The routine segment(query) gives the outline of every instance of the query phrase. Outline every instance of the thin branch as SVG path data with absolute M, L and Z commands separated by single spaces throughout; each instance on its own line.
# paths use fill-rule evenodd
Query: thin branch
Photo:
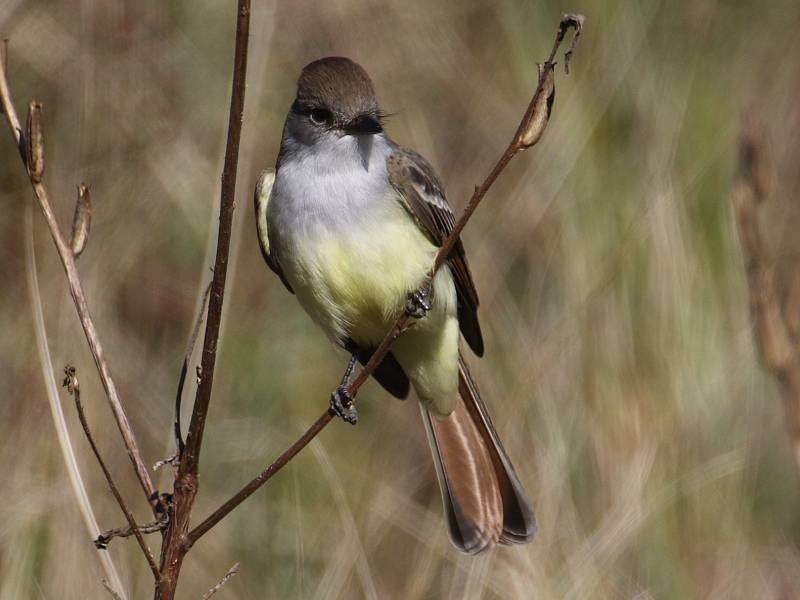
M 125 413 L 106 360 L 104 351 L 91 316 L 70 245 L 65 241 L 54 215 L 46 188 L 41 181 L 35 182 L 31 177 L 31 183 L 54 242 L 68 281 L 70 292 L 73 300 L 103 386 L 127 451 L 135 470 L 143 491 L 149 502 L 154 495 L 154 488 L 147 468 L 142 458 L 135 436 Z M 8 84 L 3 60 L 0 60 L 0 101 L 13 137 L 20 151 L 20 155 L 27 170 L 26 157 L 26 147 L 19 120 L 13 103 Z
M 25 144 L 24 144 L 21 125 L 15 109 L 13 103 L 6 75 L 8 50 L 8 40 L 4 40 L 0 46 L 0 104 L 13 136 L 23 163 L 27 170 L 27 160 Z
M 148 534 L 155 533 L 165 530 L 167 523 L 164 519 L 159 521 L 155 521 L 138 526 L 129 526 L 118 528 L 114 528 L 101 533 L 94 541 L 95 547 L 99 549 L 106 549 L 110 541 L 115 538 L 126 538 L 138 534 Z
M 185 542 L 187 549 L 209 530 L 265 483 L 283 467 L 319 433 L 333 418 L 330 412 L 326 411 L 289 447 L 263 471 L 246 485 L 202 522 L 187 534 Z
M 212 285 L 210 281 L 202 297 L 200 309 L 198 313 L 197 318 L 193 326 L 189 341 L 180 372 L 178 386 L 176 394 L 175 403 L 174 431 L 176 442 L 177 457 L 180 458 L 184 450 L 184 441 L 182 435 L 180 421 L 182 398 L 183 391 L 188 370 L 188 366 L 194 351 L 195 345 L 203 319 Z M 173 462 L 168 459 L 166 462 Z
M 582 30 L 584 19 L 583 15 L 565 14 L 561 20 L 554 44 L 549 57 L 540 70 L 537 87 L 514 137 L 502 155 L 481 185 L 476 187 L 472 196 L 461 216 L 437 253 L 434 264 L 422 285 L 427 285 L 433 278 L 436 272 L 448 258 L 454 246 L 457 242 L 466 224 L 490 188 L 514 156 L 537 142 L 541 137 L 541 131 L 531 137 L 530 129 L 532 125 L 540 129 L 545 125 L 550 113 L 552 102 L 547 100 L 555 93 L 552 78 L 555 65 L 553 59 L 568 29 L 574 27 L 577 36 Z M 355 378 L 348 388 L 351 397 L 355 397 L 358 390 L 383 360 L 394 342 L 405 329 L 410 318 L 405 312 L 397 320 L 389 332 L 384 338 L 368 362 Z M 528 138 L 533 138 L 533 144 L 525 143 Z M 547 111 L 542 121 L 542 111 Z
M 434 264 L 420 287 L 427 286 L 437 271 L 446 260 L 468 221 L 488 191 L 513 157 L 517 154 L 538 142 L 549 117 L 554 95 L 554 58 L 569 28 L 575 29 L 575 35 L 564 61 L 569 61 L 584 22 L 584 16 L 575 14 L 565 14 L 562 18 L 549 58 L 540 68 L 537 87 L 515 134 L 508 146 L 481 185 L 476 187 L 473 194 L 462 215 L 437 253 Z M 311 425 L 307 431 L 262 472 L 187 534 L 183 544 L 187 550 L 203 535 L 273 476 L 315 437 L 333 418 L 330 412 L 326 411 Z M 368 362 L 350 384 L 347 389 L 352 398 L 386 356 L 392 344 L 404 331 L 410 317 L 404 312 L 396 321 Z
M 188 548 L 183 541 L 188 530 L 192 508 L 197 491 L 200 453 L 212 389 L 227 272 L 235 196 L 235 190 L 244 106 L 250 19 L 250 0 L 238 0 L 234 60 L 226 149 L 221 184 L 220 212 L 215 263 L 208 308 L 198 385 L 184 449 L 179 458 L 178 472 L 175 481 L 171 513 L 161 552 L 161 578 L 158 583 L 155 596 L 159 600 L 173 599 L 183 559 Z
M 216 593 L 234 576 L 239 572 L 240 568 L 240 563 L 237 562 L 230 568 L 219 582 L 215 586 L 210 589 L 203 595 L 201 600 L 207 600 Z
M 154 560 L 153 556 L 145 543 L 138 526 L 131 512 L 127 506 L 112 477 L 99 451 L 91 433 L 80 399 L 80 388 L 75 367 L 68 365 L 64 368 L 65 377 L 62 385 L 73 396 L 81 425 L 92 450 L 102 470 L 111 491 L 131 528 L 156 580 L 159 578 L 159 572 Z
M 200 378 L 185 446 L 185 457 L 181 457 L 181 469 L 183 473 L 197 473 L 200 451 L 212 388 L 227 271 L 235 197 L 235 190 L 244 105 L 247 61 L 247 49 L 249 34 L 250 0 L 239 0 L 233 77 L 226 149 L 221 184 L 220 218 L 218 231 L 217 248 L 202 354 Z

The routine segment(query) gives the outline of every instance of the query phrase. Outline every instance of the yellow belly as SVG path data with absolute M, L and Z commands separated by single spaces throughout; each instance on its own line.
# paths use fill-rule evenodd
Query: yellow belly
M 305 246 L 297 263 L 292 283 L 298 298 L 312 317 L 330 337 L 340 342 L 351 339 L 363 347 L 375 346 L 380 342 L 405 306 L 408 293 L 417 288 L 432 265 L 438 249 L 424 235 L 407 214 L 400 213 L 397 218 L 382 222 L 370 231 L 358 230 L 345 237 L 335 236 L 322 237 Z M 423 319 L 412 321 L 410 328 L 395 344 L 393 351 L 423 401 L 439 414 L 447 414 L 452 410 L 457 384 L 458 331 L 456 290 L 449 268 L 445 266 L 436 275 L 433 286 L 432 309 Z
M 382 225 L 378 235 L 362 233 L 345 240 L 333 239 L 323 240 L 320 245 L 320 276 L 325 283 L 330 299 L 350 337 L 359 342 L 372 343 L 380 340 L 405 304 L 406 295 L 418 286 L 433 262 L 436 249 L 413 224 L 401 221 L 391 225 Z

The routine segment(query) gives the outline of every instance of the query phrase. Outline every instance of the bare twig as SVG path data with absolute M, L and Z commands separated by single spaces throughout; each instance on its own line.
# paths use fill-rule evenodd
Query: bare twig
M 196 342 L 205 313 L 212 282 L 209 282 L 201 299 L 201 305 L 192 329 L 180 373 L 174 405 L 174 414 L 173 429 L 176 447 L 175 452 L 167 458 L 154 463 L 153 469 L 157 470 L 166 465 L 177 467 L 180 462 L 180 458 L 184 450 L 185 446 L 181 430 L 181 415 L 182 399 L 189 363 L 193 354 Z M 200 378 L 200 367 L 197 366 L 197 375 L 198 383 Z
M 211 588 L 203 595 L 201 600 L 207 600 L 216 593 L 234 576 L 239 572 L 240 568 L 240 563 L 237 562 L 230 568 L 219 582 L 215 586 Z
M 179 453 L 176 451 L 164 459 L 159 460 L 153 464 L 152 471 L 157 471 L 167 465 L 177 467 L 179 457 Z
M 149 534 L 162 531 L 166 528 L 167 520 L 158 520 L 135 527 L 129 526 L 118 528 L 114 528 L 101 533 L 94 541 L 95 547 L 99 549 L 106 549 L 110 541 L 117 537 L 124 538 L 139 534 Z
M 123 408 L 92 318 L 80 280 L 71 248 L 62 235 L 52 209 L 47 190 L 41 181 L 36 182 L 31 177 L 31 183 L 54 242 L 68 281 L 70 291 L 103 386 L 130 459 L 133 465 L 145 496 L 150 500 L 154 495 L 154 488 L 147 468 L 143 460 L 134 434 Z M 24 164 L 26 163 L 26 147 L 20 124 L 12 99 L 8 85 L 5 67 L 0 70 L 0 101 L 13 137 L 17 145 Z M 0 60 L 0 67 L 4 62 Z
M 37 348 L 49 404 L 59 444 L 72 489 L 90 537 L 97 536 L 100 530 L 84 483 L 81 475 L 61 404 L 48 343 L 41 298 L 38 282 L 33 235 L 33 203 L 27 203 L 25 207 L 25 244 L 26 266 Z M 98 553 L 97 555 L 108 580 L 123 600 L 126 598 L 123 586 L 114 563 L 108 553 Z
M 155 597 L 160 600 L 173 599 L 182 562 L 188 547 L 184 542 L 198 485 L 198 471 L 201 446 L 211 396 L 228 262 L 235 195 L 235 188 L 244 104 L 250 17 L 250 0 L 238 0 L 234 63 L 228 125 L 228 133 L 221 186 L 220 213 L 214 271 L 209 299 L 198 386 L 186 440 L 174 486 L 173 506 L 161 553 L 161 577 L 158 583 Z
M 575 28 L 575 33 L 568 49 L 564 55 L 564 60 L 565 74 L 569 74 L 569 64 L 580 37 L 585 19 L 584 15 L 578 14 L 565 14 L 562 19 L 560 33 L 562 37 L 566 34 L 567 29 L 571 26 Z M 553 53 L 549 60 L 552 61 L 554 57 Z
M 239 0 L 231 100 L 228 127 L 228 135 L 221 184 L 220 221 L 218 232 L 217 247 L 202 354 L 200 379 L 185 446 L 186 457 L 182 457 L 183 473 L 196 473 L 213 382 L 218 338 L 221 321 L 221 312 L 227 275 L 228 258 L 235 197 L 235 189 L 244 105 L 247 58 L 247 45 L 249 36 L 250 0 Z
M 786 424 L 791 439 L 796 464 L 800 470 L 800 355 L 792 337 L 794 329 L 794 308 L 786 312 L 782 310 L 775 284 L 774 271 L 770 266 L 759 222 L 758 204 L 766 199 L 770 166 L 765 155 L 765 145 L 761 128 L 752 114 L 746 117 L 740 141 L 739 168 L 731 196 L 734 209 L 745 266 L 749 291 L 750 310 L 754 325 L 754 334 L 763 362 L 779 382 L 783 398 Z M 794 294 L 790 294 L 789 300 L 798 301 Z
M 332 419 L 331 414 L 326 411 L 291 445 L 263 471 L 229 499 L 202 522 L 189 532 L 185 541 L 187 548 L 194 544 L 197 540 L 271 478 L 311 441 Z
M 228 133 L 221 185 L 220 219 L 216 254 L 202 355 L 200 379 L 185 446 L 186 457 L 181 462 L 186 465 L 183 473 L 196 472 L 199 464 L 199 456 L 213 381 L 224 291 L 227 275 L 228 258 L 235 197 L 235 189 L 244 105 L 247 58 L 247 45 L 249 36 L 250 0 L 239 0 L 231 102 L 229 114 Z
M 515 134 L 508 146 L 481 185 L 476 187 L 473 194 L 462 215 L 437 253 L 434 264 L 420 287 L 428 285 L 437 271 L 446 260 L 468 221 L 485 195 L 514 156 L 537 142 L 549 117 L 554 89 L 553 83 L 554 59 L 568 29 L 575 29 L 575 38 L 580 34 L 584 20 L 583 15 L 565 14 L 559 24 L 559 28 L 549 58 L 540 69 L 537 87 Z M 256 490 L 273 476 L 315 437 L 333 418 L 330 412 L 326 411 L 288 448 L 271 464 L 202 522 L 187 534 L 184 544 L 187 549 Z M 396 321 L 368 362 L 349 385 L 347 390 L 352 398 L 386 356 L 391 346 L 406 328 L 410 316 L 403 313 Z M 576 40 L 574 38 L 567 54 L 574 50 Z
M 19 154 L 27 170 L 27 155 L 22 128 L 13 103 L 6 76 L 8 49 L 8 40 L 4 40 L 0 47 L 0 104 L 14 138 Z
M 156 580 L 160 577 L 158 568 L 150 551 L 145 543 L 139 528 L 132 514 L 119 491 L 96 445 L 87 422 L 80 398 L 80 388 L 75 367 L 68 365 L 64 368 L 65 377 L 62 386 L 67 388 L 68 392 L 73 395 L 79 419 L 86 437 L 106 479 L 110 489 L 132 530 Z
M 194 351 L 195 345 L 204 316 L 212 284 L 210 281 L 202 297 L 200 309 L 194 323 L 187 348 L 181 368 L 175 402 L 174 431 L 176 442 L 176 458 L 179 459 L 184 449 L 184 442 L 181 431 L 180 419 L 182 398 L 183 391 L 188 370 L 188 366 Z M 167 459 L 165 462 L 174 464 L 174 460 Z

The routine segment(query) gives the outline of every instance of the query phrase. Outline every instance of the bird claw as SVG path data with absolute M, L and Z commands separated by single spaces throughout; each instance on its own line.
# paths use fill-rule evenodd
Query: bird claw
M 329 412 L 333 415 L 340 417 L 346 422 L 355 425 L 358 419 L 358 414 L 353 402 L 352 397 L 348 391 L 346 386 L 339 386 L 331 395 Z
M 425 317 L 427 313 L 432 309 L 432 304 L 428 301 L 429 291 L 423 288 L 421 288 L 411 292 L 408 296 L 405 311 L 408 316 L 418 319 Z

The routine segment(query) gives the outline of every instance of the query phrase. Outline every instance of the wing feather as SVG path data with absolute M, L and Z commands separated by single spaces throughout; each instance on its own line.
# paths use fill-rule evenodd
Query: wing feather
M 275 170 L 269 169 L 262 171 L 256 185 L 254 196 L 254 202 L 258 239 L 261 252 L 266 263 L 273 272 L 278 275 L 281 281 L 290 292 L 294 293 L 292 288 L 285 277 L 278 262 L 271 255 L 268 235 L 266 213 L 275 179 Z
M 430 164 L 420 155 L 412 150 L 397 146 L 393 154 L 387 158 L 387 171 L 391 183 L 396 190 L 403 205 L 431 242 L 440 247 L 455 226 L 455 216 L 446 199 L 443 187 Z M 465 339 L 476 354 L 482 356 L 484 349 L 482 336 L 477 316 L 479 301 L 477 293 L 467 261 L 463 245 L 459 238 L 448 258 L 448 264 L 454 277 L 458 299 L 459 324 Z

